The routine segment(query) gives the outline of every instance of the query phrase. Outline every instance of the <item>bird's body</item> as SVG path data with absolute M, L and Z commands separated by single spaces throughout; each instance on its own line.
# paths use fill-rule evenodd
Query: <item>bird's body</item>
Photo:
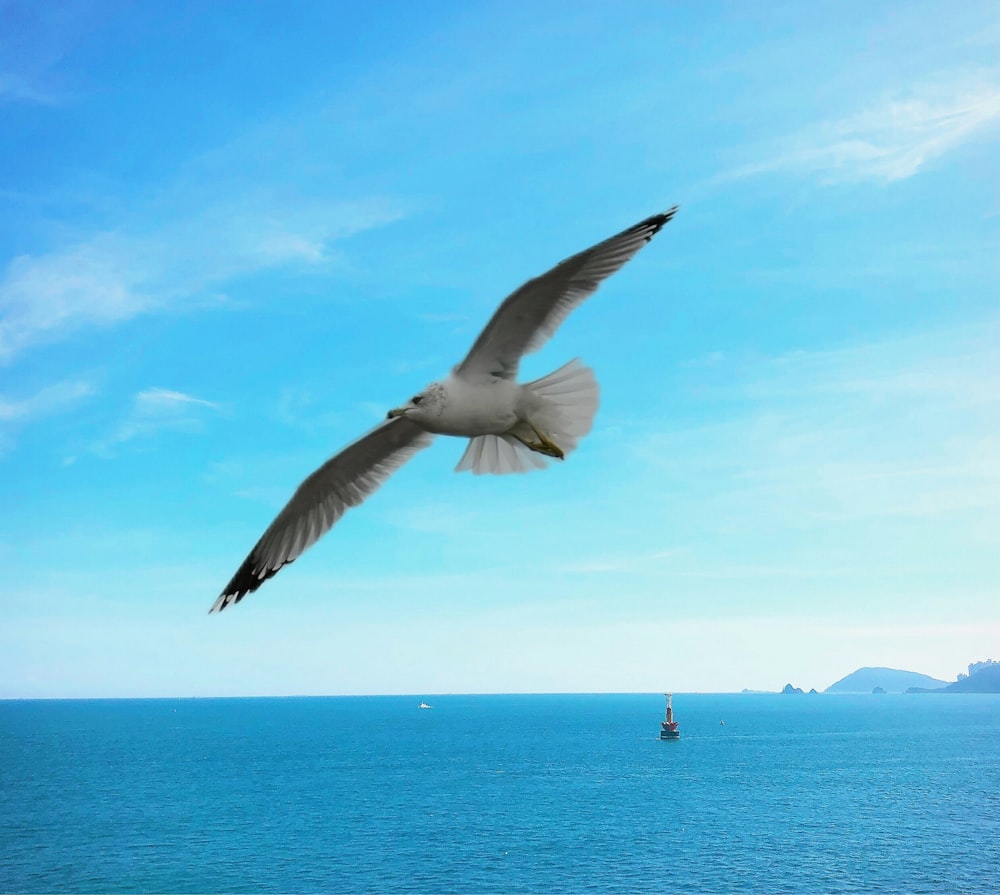
M 453 372 L 444 381 L 428 388 L 430 392 L 440 389 L 440 399 L 432 401 L 432 396 L 425 395 L 422 403 L 425 410 L 417 420 L 412 412 L 406 415 L 427 431 L 436 434 L 469 437 L 502 433 L 515 424 L 519 413 L 527 410 L 530 399 L 523 386 L 510 380 L 493 377 L 471 380 Z
M 388 412 L 387 420 L 337 454 L 305 480 L 265 532 L 213 606 L 213 613 L 237 602 L 306 550 L 350 508 L 362 502 L 394 471 L 439 434 L 471 439 L 455 470 L 497 474 L 524 472 L 545 467 L 544 457 L 563 459 L 590 430 L 598 404 L 598 385 L 591 369 L 575 360 L 537 380 L 519 385 L 516 376 L 521 355 L 536 350 L 555 330 L 569 312 L 595 291 L 602 280 L 619 269 L 672 218 L 677 208 L 648 219 L 564 261 L 546 273 L 525 283 L 502 303 L 465 357 L 442 382 L 433 383 L 405 404 Z

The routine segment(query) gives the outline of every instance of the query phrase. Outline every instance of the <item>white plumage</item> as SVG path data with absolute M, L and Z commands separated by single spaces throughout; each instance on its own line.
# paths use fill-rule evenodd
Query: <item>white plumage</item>
M 404 405 L 389 412 L 387 420 L 337 454 L 306 479 L 264 533 L 209 611 L 220 611 L 256 589 L 320 538 L 351 507 L 359 504 L 438 433 L 471 439 L 455 470 L 495 474 L 526 472 L 546 466 L 545 457 L 563 459 L 591 429 L 599 398 L 599 388 L 592 370 L 576 359 L 544 377 L 522 385 L 515 381 L 521 356 L 538 349 L 575 307 L 596 291 L 601 281 L 622 267 L 676 214 L 676 207 L 652 217 L 564 261 L 541 276 L 528 281 L 503 301 L 464 359 L 445 380 L 432 384 Z
M 554 372 L 521 387 L 526 392 L 524 403 L 531 407 L 531 422 L 567 455 L 575 449 L 580 439 L 590 431 L 599 401 L 599 387 L 591 369 L 575 359 Z M 473 436 L 455 470 L 470 471 L 477 475 L 487 473 L 496 474 L 521 473 L 544 468 L 547 464 L 542 454 L 530 448 L 512 432 Z M 533 434 L 525 423 L 521 423 L 517 433 L 529 440 Z

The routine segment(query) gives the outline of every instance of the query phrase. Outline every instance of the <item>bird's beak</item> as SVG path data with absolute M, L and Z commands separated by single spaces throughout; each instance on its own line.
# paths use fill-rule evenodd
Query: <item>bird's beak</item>
M 389 411 L 387 415 L 387 419 L 393 419 L 397 417 L 405 416 L 406 412 L 406 408 L 396 408 Z

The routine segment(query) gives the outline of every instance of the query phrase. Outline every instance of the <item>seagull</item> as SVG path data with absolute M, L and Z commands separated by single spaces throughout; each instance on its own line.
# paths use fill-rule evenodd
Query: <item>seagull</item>
M 269 526 L 210 609 L 211 614 L 238 602 L 296 559 L 333 526 L 348 509 L 358 505 L 382 485 L 391 474 L 441 434 L 470 439 L 455 470 L 483 474 L 526 472 L 547 466 L 545 458 L 563 460 L 590 430 L 598 404 L 599 387 L 591 369 L 575 359 L 544 377 L 521 385 L 516 380 L 521 356 L 539 349 L 573 310 L 596 291 L 602 281 L 620 269 L 674 217 L 677 206 L 641 222 L 565 260 L 547 272 L 523 284 L 502 302 L 465 357 L 443 381 L 432 383 L 401 406 L 388 411 L 387 419 L 337 454 L 306 478 Z

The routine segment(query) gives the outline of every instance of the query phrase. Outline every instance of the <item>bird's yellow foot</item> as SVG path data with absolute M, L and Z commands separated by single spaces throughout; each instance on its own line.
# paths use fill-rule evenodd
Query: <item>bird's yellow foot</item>
M 532 450 L 547 456 L 562 460 L 565 456 L 564 452 L 561 448 L 532 426 L 532 428 L 539 440 L 538 442 L 525 442 L 528 447 Z

